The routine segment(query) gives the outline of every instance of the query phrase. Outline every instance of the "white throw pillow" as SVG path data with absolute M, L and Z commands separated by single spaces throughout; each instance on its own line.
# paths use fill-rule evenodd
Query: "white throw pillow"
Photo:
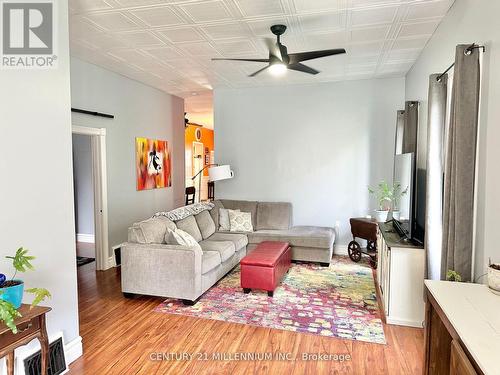
M 235 210 L 226 209 L 224 208 L 220 208 L 219 211 L 219 231 L 230 231 L 230 226 L 229 211 L 240 211 L 239 209 Z
M 199 247 L 201 248 L 197 241 L 188 233 L 180 229 L 172 230 L 168 228 L 165 237 L 165 243 L 172 245 L 178 245 L 190 247 Z
M 228 215 L 229 213 L 230 225 L 230 232 L 253 232 L 253 229 L 251 217 L 251 212 L 245 212 L 235 211 L 229 210 Z

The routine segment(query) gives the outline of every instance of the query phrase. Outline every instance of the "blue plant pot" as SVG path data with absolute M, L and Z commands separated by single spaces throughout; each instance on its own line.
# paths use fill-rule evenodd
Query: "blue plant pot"
M 0 294 L 0 299 L 12 303 L 17 310 L 21 306 L 23 297 L 24 287 L 24 282 L 21 280 L 12 280 L 15 281 L 20 282 L 20 284 L 4 288 L 0 288 L 3 293 Z

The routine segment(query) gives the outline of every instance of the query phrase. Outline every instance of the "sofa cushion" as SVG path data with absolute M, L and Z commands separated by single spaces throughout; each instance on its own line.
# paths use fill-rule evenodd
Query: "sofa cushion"
M 228 233 L 218 232 L 207 238 L 212 241 L 232 241 L 235 246 L 236 251 L 238 251 L 243 248 L 248 244 L 248 238 L 246 234 L 234 233 Z
M 291 203 L 285 202 L 259 202 L 257 206 L 257 223 L 256 230 L 264 230 L 268 229 L 279 230 L 285 230 L 291 228 L 292 216 L 292 207 Z
M 280 241 L 289 242 L 291 246 L 296 246 L 314 248 L 322 248 L 329 249 L 333 245 L 335 238 L 334 228 L 309 226 L 296 226 L 286 230 L 261 230 L 248 234 L 248 239 L 250 244 L 257 244 L 264 241 Z
M 221 202 L 225 208 L 234 210 L 238 209 L 243 212 L 250 212 L 252 219 L 252 224 L 253 228 L 257 228 L 257 201 L 232 200 L 226 199 L 222 199 Z
M 221 263 L 221 257 L 218 251 L 203 251 L 202 258 L 202 274 L 204 274 L 214 269 L 220 265 Z
M 165 243 L 164 241 L 167 228 L 171 229 L 171 230 L 176 228 L 176 224 L 169 219 L 162 217 L 148 219 L 134 224 L 129 228 L 128 233 L 128 242 L 139 243 L 144 244 L 148 244 L 152 243 L 159 244 Z
M 220 200 L 214 200 L 212 203 L 214 204 L 214 208 L 212 208 L 209 212 L 215 224 L 216 229 L 217 231 L 220 225 L 219 222 L 219 210 L 224 207 L 221 202 Z
M 195 216 L 189 216 L 185 218 L 176 222 L 176 227 L 188 233 L 198 242 L 202 241 L 203 240 L 202 235 L 199 228 L 195 218 L 193 217 Z
M 220 255 L 222 263 L 232 257 L 235 252 L 235 245 L 230 241 L 220 241 L 204 240 L 199 243 L 203 251 L 217 251 Z
M 209 212 L 208 211 L 204 211 L 199 214 L 195 216 L 196 221 L 199 229 L 201 233 L 203 239 L 206 239 L 212 235 L 216 230 L 215 224 Z
M 253 229 L 251 217 L 251 213 L 239 211 L 229 210 L 230 226 L 230 232 L 253 232 Z

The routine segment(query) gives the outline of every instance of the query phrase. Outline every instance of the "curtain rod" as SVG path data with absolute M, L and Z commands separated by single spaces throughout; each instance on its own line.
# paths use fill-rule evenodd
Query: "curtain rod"
M 84 114 L 96 116 L 101 117 L 114 119 L 114 115 L 103 113 L 92 111 L 85 110 L 76 108 L 71 108 L 71 112 L 79 113 Z
M 474 43 L 468 47 L 464 52 L 467 55 L 471 53 L 473 49 L 482 49 L 483 52 L 485 52 L 485 46 L 483 45 L 477 45 Z M 437 81 L 439 82 L 444 75 L 451 69 L 454 67 L 455 63 L 452 63 L 445 71 L 436 78 Z

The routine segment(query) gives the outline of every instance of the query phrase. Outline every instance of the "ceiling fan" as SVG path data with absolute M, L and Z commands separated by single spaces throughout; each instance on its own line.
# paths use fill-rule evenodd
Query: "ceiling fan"
M 301 63 L 304 61 L 315 59 L 323 57 L 347 53 L 343 48 L 294 53 L 289 54 L 285 45 L 281 44 L 280 36 L 285 33 L 287 27 L 284 25 L 274 25 L 269 28 L 273 34 L 277 36 L 277 42 L 270 38 L 266 38 L 265 40 L 269 50 L 269 58 L 265 59 L 222 58 L 214 58 L 211 60 L 241 61 L 269 63 L 267 66 L 249 75 L 249 77 L 253 77 L 267 69 L 274 75 L 282 75 L 289 69 L 315 75 L 321 72 Z

